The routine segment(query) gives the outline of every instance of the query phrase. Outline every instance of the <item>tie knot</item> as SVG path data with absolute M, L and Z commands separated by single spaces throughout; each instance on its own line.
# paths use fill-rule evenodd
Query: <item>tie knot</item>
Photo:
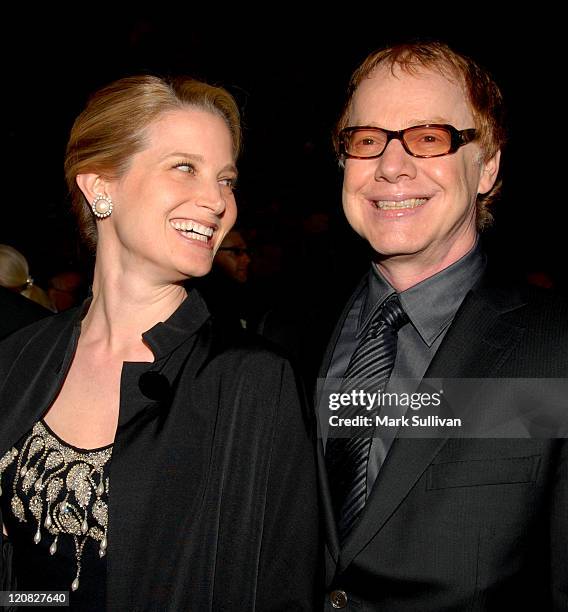
M 386 300 L 378 314 L 377 323 L 385 323 L 397 331 L 407 323 L 409 319 L 401 304 L 397 294 L 394 294 Z

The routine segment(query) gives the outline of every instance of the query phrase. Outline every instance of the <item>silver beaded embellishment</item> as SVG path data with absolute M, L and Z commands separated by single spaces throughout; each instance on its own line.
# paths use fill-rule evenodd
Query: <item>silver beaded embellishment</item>
M 5 454 L 0 460 L 0 497 L 2 494 L 2 490 L 1 483 L 2 475 L 6 468 L 14 461 L 18 454 L 17 449 L 13 448 L 8 451 Z
M 0 475 L 18 457 L 11 504 L 13 514 L 21 522 L 27 522 L 26 507 L 21 497 L 29 496 L 28 509 L 38 525 L 33 539 L 37 545 L 42 539 L 42 518 L 45 530 L 54 538 L 49 549 L 51 556 L 57 552 L 58 540 L 61 534 L 72 536 L 75 543 L 76 575 L 71 585 L 73 591 L 78 589 L 81 570 L 81 559 L 84 547 L 89 539 L 99 542 L 99 557 L 105 556 L 107 546 L 108 506 L 102 496 L 109 494 L 109 479 L 103 477 L 103 467 L 111 459 L 112 447 L 100 450 L 80 452 L 63 444 L 46 429 L 40 420 L 34 426 L 19 454 L 14 447 L 0 459 Z M 89 509 L 89 503 L 95 498 Z

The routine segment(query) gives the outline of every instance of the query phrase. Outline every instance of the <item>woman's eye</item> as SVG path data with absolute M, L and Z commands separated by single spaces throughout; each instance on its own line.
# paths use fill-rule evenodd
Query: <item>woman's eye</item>
M 182 162 L 175 165 L 175 168 L 181 170 L 182 172 L 193 173 L 195 172 L 195 168 L 192 164 L 184 162 Z
M 225 178 L 219 180 L 219 183 L 224 186 L 228 187 L 229 189 L 234 190 L 236 185 L 236 179 L 234 178 Z

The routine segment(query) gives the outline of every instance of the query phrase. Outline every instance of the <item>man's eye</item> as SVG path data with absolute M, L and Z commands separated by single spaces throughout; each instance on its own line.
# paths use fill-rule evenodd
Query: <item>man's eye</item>
M 361 137 L 354 139 L 353 144 L 355 146 L 372 146 L 376 143 L 375 139 L 371 136 L 361 136 Z

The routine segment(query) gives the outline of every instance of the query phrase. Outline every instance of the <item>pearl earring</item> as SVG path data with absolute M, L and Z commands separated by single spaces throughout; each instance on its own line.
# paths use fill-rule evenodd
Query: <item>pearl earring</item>
M 103 219 L 110 216 L 112 212 L 113 208 L 113 203 L 111 197 L 105 195 L 97 194 L 93 201 L 91 205 L 92 210 L 95 216 L 100 219 Z

